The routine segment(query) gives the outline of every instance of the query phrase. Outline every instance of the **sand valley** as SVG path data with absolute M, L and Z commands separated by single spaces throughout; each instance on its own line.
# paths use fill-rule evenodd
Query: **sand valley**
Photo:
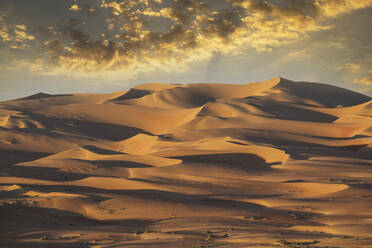
M 41 93 L 24 98 L 0 103 L 0 248 L 58 247 L 95 248 L 123 247 L 129 248 L 256 247 L 372 247 L 372 99 L 368 96 L 333 86 L 317 83 L 294 82 L 280 77 L 265 81 L 239 85 L 221 84 L 143 84 L 126 91 L 107 94 L 76 94 L 52 95 Z

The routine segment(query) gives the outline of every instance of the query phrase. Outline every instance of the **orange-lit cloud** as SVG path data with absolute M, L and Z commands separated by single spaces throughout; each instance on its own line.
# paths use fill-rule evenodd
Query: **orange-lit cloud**
M 23 24 L 8 24 L 6 15 L 0 15 L 0 46 L 2 42 L 3 44 L 12 49 L 25 49 L 29 47 L 28 41 L 36 39 L 34 38 L 36 37 L 28 33 L 27 25 Z
M 360 68 L 360 65 L 355 64 L 351 63 L 346 63 L 346 64 L 339 66 L 335 67 L 336 70 L 341 71 L 341 70 L 348 71 L 354 73 L 355 73 L 359 72 Z
M 372 5 L 372 0 L 318 0 L 318 1 L 314 3 L 318 6 L 320 14 L 325 17 L 334 17 L 341 14 L 349 12 L 353 10 L 368 7 Z
M 325 0 L 295 1 L 285 0 L 274 3 L 258 0 L 228 0 L 222 1 L 176 0 L 167 2 L 159 0 L 100 0 L 94 5 L 89 5 L 86 9 L 98 18 L 102 15 L 101 20 L 105 24 L 99 35 L 93 34 L 86 26 L 98 20 L 81 14 L 82 6 L 77 2 L 68 8 L 79 16 L 66 24 L 58 24 L 46 27 L 49 31 L 49 38 L 41 41 L 44 53 L 37 61 L 31 60 L 32 68 L 39 68 L 40 72 L 45 72 L 58 74 L 73 73 L 93 75 L 97 73 L 109 72 L 134 76 L 138 73 L 151 70 L 179 70 L 186 69 L 191 62 L 208 60 L 216 52 L 228 54 L 238 54 L 249 48 L 253 48 L 259 51 L 269 51 L 276 47 L 300 40 L 311 32 L 332 29 L 331 25 L 327 24 L 326 20 L 357 9 L 372 6 L 372 0 Z M 0 39 L 9 46 L 29 46 L 26 41 L 32 40 L 36 37 L 28 33 L 25 25 L 8 26 L 3 16 L 0 20 Z M 348 64 L 337 69 L 356 72 L 360 69 L 357 65 Z
M 369 70 L 368 73 L 369 75 L 364 77 L 360 77 L 355 79 L 354 82 L 355 83 L 368 86 L 372 86 L 372 70 Z
M 69 9 L 69 10 L 74 11 L 80 11 L 81 9 L 77 4 L 73 4 Z

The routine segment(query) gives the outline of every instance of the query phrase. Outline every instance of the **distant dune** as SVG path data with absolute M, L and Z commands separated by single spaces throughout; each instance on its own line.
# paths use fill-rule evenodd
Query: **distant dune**
M 372 247 L 372 98 L 338 87 L 318 83 L 296 82 L 281 78 L 274 78 L 266 81 L 239 85 L 225 84 L 143 84 L 126 91 L 107 94 L 79 94 L 53 95 L 41 93 L 20 99 L 0 103 L 0 247 L 162 247 L 270 247 L 274 246 L 301 247 Z

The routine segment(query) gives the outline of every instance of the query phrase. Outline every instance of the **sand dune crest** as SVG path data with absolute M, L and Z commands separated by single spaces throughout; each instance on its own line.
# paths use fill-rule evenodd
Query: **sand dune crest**
M 0 103 L 0 247 L 192 247 L 264 247 L 268 246 L 325 247 L 372 247 L 370 236 L 372 214 L 370 208 L 372 196 L 372 99 L 367 96 L 334 86 L 315 83 L 297 82 L 278 77 L 266 81 L 246 84 L 166 84 L 154 83 L 139 85 L 131 89 L 107 94 L 80 94 L 53 95 L 40 93 L 24 98 Z

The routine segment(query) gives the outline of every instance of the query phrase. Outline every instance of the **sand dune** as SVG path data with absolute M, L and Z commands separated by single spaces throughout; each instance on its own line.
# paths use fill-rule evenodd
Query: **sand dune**
M 315 83 L 295 82 L 280 77 L 265 81 L 239 85 L 225 84 L 143 84 L 128 90 L 106 94 L 75 94 L 55 95 L 40 93 L 20 99 L 0 103 L 0 247 L 240 247 L 372 247 L 372 210 L 372 99 L 367 96 L 334 86 Z
M 125 102 L 128 104 L 145 106 L 155 108 L 162 108 L 166 109 L 179 108 L 193 108 L 202 106 L 206 103 L 225 98 L 238 98 L 247 97 L 260 94 L 278 84 L 280 80 L 278 77 L 273 79 L 258 83 L 254 83 L 243 85 L 219 84 L 196 84 L 182 85 L 175 87 L 165 88 L 154 87 L 154 91 L 150 94 L 143 95 L 142 97 L 136 97 Z

